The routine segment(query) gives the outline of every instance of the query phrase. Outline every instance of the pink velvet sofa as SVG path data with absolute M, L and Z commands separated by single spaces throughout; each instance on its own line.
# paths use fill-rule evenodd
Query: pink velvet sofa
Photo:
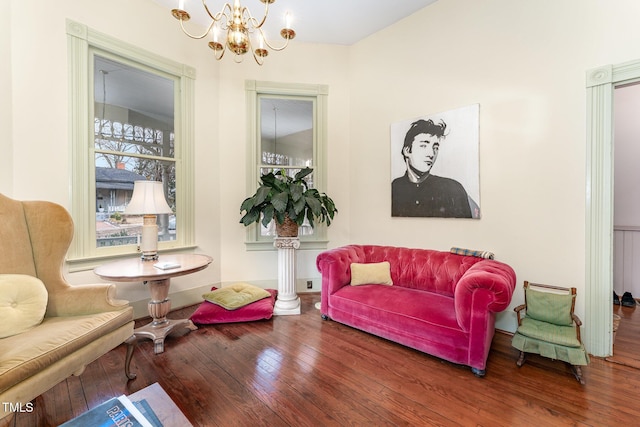
M 494 332 L 495 314 L 506 309 L 511 300 L 516 281 L 515 273 L 511 267 L 495 260 L 431 250 L 369 245 L 350 245 L 322 252 L 317 258 L 316 265 L 322 276 L 321 311 L 323 319 L 330 319 L 455 363 L 470 366 L 476 376 L 485 376 L 486 363 Z M 351 287 L 351 263 L 376 263 L 388 260 L 393 286 L 371 284 Z

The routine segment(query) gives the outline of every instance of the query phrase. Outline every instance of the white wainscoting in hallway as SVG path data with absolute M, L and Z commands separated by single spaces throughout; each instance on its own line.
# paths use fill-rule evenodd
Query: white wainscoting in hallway
M 635 298 L 640 297 L 640 226 L 614 226 L 613 274 L 614 290 L 620 297 L 625 292 L 631 292 Z

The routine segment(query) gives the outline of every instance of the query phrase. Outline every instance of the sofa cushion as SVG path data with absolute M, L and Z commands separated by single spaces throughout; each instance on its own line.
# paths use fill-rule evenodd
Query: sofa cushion
M 346 286 L 342 288 L 332 296 L 331 305 L 334 310 L 350 313 L 370 324 L 377 323 L 383 324 L 392 329 L 426 337 L 437 340 L 435 335 L 442 334 L 441 339 L 449 340 L 453 331 L 462 332 L 456 320 L 453 298 L 429 292 L 399 287 L 373 286 L 366 289 Z M 439 327 L 430 329 L 429 325 L 434 325 Z
M 218 289 L 216 289 L 203 295 L 204 300 L 218 305 L 228 310 L 234 310 L 270 296 L 271 294 L 264 289 L 245 283 L 238 283 Z
M 274 289 L 266 289 L 270 296 L 239 308 L 235 310 L 228 310 L 218 305 L 205 300 L 195 311 L 190 318 L 195 324 L 210 324 L 223 323 L 244 322 L 270 319 L 273 315 L 275 300 L 278 291 Z M 214 286 L 213 290 L 217 289 Z
M 124 325 L 132 320 L 133 307 L 128 307 L 122 310 L 80 316 L 60 317 L 46 317 L 41 324 L 22 333 L 6 338 L 0 339 L 0 393 L 29 377 Z
M 373 263 L 350 263 L 351 275 L 351 280 L 350 284 L 354 286 L 374 284 L 385 285 L 393 285 L 390 270 L 390 264 L 388 261 Z
M 46 288 L 42 281 L 35 277 L 21 274 L 0 274 L 0 320 L 0 339 L 21 333 L 41 323 L 44 317 L 46 311 L 48 298 L 48 293 Z

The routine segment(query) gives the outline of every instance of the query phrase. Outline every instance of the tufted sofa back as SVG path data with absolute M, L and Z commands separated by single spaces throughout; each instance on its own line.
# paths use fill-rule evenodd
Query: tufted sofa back
M 369 263 L 389 261 L 391 266 L 391 275 L 394 285 L 430 291 L 453 297 L 456 284 L 467 270 L 484 259 L 476 257 L 456 255 L 448 252 L 425 249 L 419 249 L 399 247 L 368 245 L 349 245 L 348 247 L 353 250 L 358 262 Z

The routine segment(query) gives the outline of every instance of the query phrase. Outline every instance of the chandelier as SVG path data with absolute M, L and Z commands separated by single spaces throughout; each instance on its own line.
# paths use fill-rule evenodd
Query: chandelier
M 285 19 L 286 25 L 280 32 L 281 37 L 285 39 L 283 46 L 273 46 L 267 39 L 262 28 L 267 18 L 270 4 L 276 0 L 260 0 L 265 6 L 264 15 L 261 20 L 254 18 L 248 8 L 240 5 L 240 0 L 234 0 L 233 6 L 229 3 L 225 3 L 222 9 L 214 15 L 207 5 L 206 0 L 202 0 L 203 6 L 211 20 L 205 32 L 200 35 L 194 35 L 185 29 L 184 23 L 190 19 L 190 15 L 184 8 L 184 0 L 179 0 L 179 5 L 177 9 L 172 9 L 172 15 L 180 21 L 181 28 L 186 35 L 194 39 L 201 39 L 211 34 L 214 39 L 207 44 L 215 53 L 215 57 L 218 61 L 223 57 L 227 49 L 234 53 L 236 62 L 241 62 L 244 54 L 250 51 L 258 64 L 262 66 L 264 58 L 270 53 L 266 48 L 276 51 L 280 51 L 286 48 L 290 40 L 294 38 L 296 34 L 294 30 L 290 28 L 290 17 L 287 12 Z M 221 32 L 224 38 L 219 41 Z

